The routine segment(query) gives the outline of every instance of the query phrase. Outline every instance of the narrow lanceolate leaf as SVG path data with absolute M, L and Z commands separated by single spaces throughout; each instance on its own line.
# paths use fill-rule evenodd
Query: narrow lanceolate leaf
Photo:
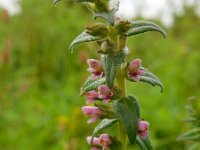
M 73 52 L 73 49 L 74 45 L 81 43 L 87 42 L 100 40 L 102 37 L 97 36 L 93 36 L 89 34 L 84 31 L 85 32 L 83 32 L 74 39 L 71 44 L 69 48 L 70 52 Z
M 200 141 L 200 128 L 196 128 L 194 129 L 193 129 L 185 133 L 177 138 L 178 141 L 191 140 L 193 140 Z
M 156 86 L 156 85 L 160 87 L 160 92 L 163 92 L 164 87 L 163 86 L 163 85 L 157 76 L 153 74 L 146 69 L 142 68 L 145 70 L 146 74 L 139 77 L 139 80 L 143 82 L 146 82 L 152 85 L 152 86 Z
M 131 97 L 127 98 L 126 97 L 115 101 L 114 104 L 114 110 L 123 126 L 128 136 L 129 140 L 129 141 L 131 145 L 135 143 L 137 133 L 138 123 L 138 116 L 136 111 L 136 107 L 137 107 L 134 101 L 134 99 L 130 98 Z
M 195 123 L 199 121 L 194 117 L 191 117 L 189 118 L 183 119 L 184 122 Z
M 152 26 L 157 28 L 164 31 L 163 32 L 165 31 L 158 25 L 152 22 L 148 21 L 139 20 L 137 21 L 131 21 L 132 26 L 135 27 L 148 26 Z
M 161 33 L 165 39 L 166 35 L 166 34 L 164 30 L 159 26 L 151 22 L 145 21 L 132 21 L 131 23 L 132 25 L 130 29 L 124 34 L 127 36 L 132 36 L 140 34 L 151 31 L 155 31 Z
M 124 62 L 125 56 L 126 56 L 124 51 L 120 51 L 120 52 L 107 55 L 103 55 L 102 59 L 103 63 L 103 65 L 105 73 L 106 80 L 107 84 L 109 87 L 113 87 L 115 76 L 118 70 L 118 69 L 123 62 Z
M 104 84 L 106 81 L 105 77 L 101 78 L 93 79 L 93 77 L 89 77 L 85 82 L 83 86 L 82 85 L 80 95 L 84 94 L 84 93 L 92 90 L 97 89 L 98 86 Z
M 110 25 L 114 25 L 115 19 L 114 14 L 116 13 L 116 9 L 114 9 L 108 12 L 96 13 L 94 15 L 94 19 L 101 18 L 107 21 Z
M 91 143 L 93 143 L 93 139 L 96 134 L 109 127 L 116 123 L 118 120 L 116 119 L 103 119 L 95 128 L 93 132 Z
M 152 86 L 156 86 L 156 85 L 160 87 L 160 92 L 163 92 L 164 87 L 163 86 L 163 85 L 157 76 L 156 76 L 147 70 L 148 69 L 143 68 L 140 70 L 142 70 L 146 73 L 144 75 L 140 75 L 139 77 L 139 81 L 141 82 L 145 82 L 151 84 Z M 128 78 L 127 76 L 127 80 L 134 82 L 135 82 L 132 78 Z
M 140 106 L 139 102 L 135 96 L 129 96 L 128 95 L 127 100 L 129 103 L 133 103 L 133 104 L 135 108 L 136 113 L 138 118 L 140 118 Z
M 141 138 L 137 136 L 136 141 L 136 142 L 139 146 L 141 150 L 153 150 L 153 146 L 152 146 L 151 142 L 148 137 L 144 139 Z

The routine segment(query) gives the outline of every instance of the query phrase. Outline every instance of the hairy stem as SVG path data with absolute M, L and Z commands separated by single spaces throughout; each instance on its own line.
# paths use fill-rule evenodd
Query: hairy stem
M 118 72 L 116 77 L 119 88 L 121 89 L 124 97 L 127 95 L 126 88 L 126 84 L 123 74 L 122 70 L 121 68 Z M 122 124 L 119 122 L 118 132 L 119 136 L 119 140 L 121 141 L 122 145 L 122 150 L 126 150 L 127 144 L 127 138 L 126 133 L 124 129 Z

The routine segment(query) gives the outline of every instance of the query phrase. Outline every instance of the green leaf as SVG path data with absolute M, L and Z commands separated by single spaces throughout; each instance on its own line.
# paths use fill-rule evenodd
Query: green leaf
M 159 26 L 151 22 L 145 21 L 132 21 L 131 23 L 132 25 L 130 29 L 124 34 L 127 36 L 132 36 L 144 33 L 150 31 L 156 31 L 162 34 L 165 39 L 166 35 L 166 34 L 164 30 Z
M 74 39 L 70 45 L 69 49 L 71 53 L 72 51 L 73 53 L 73 46 L 77 44 L 85 42 L 96 41 L 102 39 L 102 37 L 97 36 L 93 36 L 89 34 L 84 31 L 85 32 L 83 32 Z
M 124 61 L 126 55 L 125 54 L 124 50 L 120 51 L 120 52 L 107 55 L 101 55 L 103 56 L 102 59 L 104 70 L 105 75 L 107 84 L 109 87 L 113 87 L 114 83 L 115 76 L 118 70 L 118 69 L 120 66 Z
M 141 68 L 141 70 L 145 71 L 145 75 L 140 75 L 139 77 L 139 81 L 148 83 L 152 85 L 152 86 L 156 86 L 156 85 L 160 87 L 160 92 L 163 92 L 164 87 L 163 86 L 163 85 L 157 76 L 156 76 L 150 72 L 146 69 L 145 68 Z M 130 78 L 126 77 L 126 79 L 130 81 L 135 82 L 132 78 Z
M 199 121 L 197 119 L 193 117 L 190 117 L 182 120 L 185 122 L 191 123 L 195 123 Z
M 107 21 L 110 25 L 114 25 L 115 19 L 114 14 L 115 16 L 116 10 L 117 9 L 112 9 L 111 11 L 107 12 L 95 13 L 94 15 L 94 19 L 101 18 Z
M 112 137 L 112 143 L 113 144 L 109 145 L 109 149 L 112 150 L 122 150 L 122 145 L 120 141 L 115 138 Z
M 200 128 L 194 128 L 196 129 L 191 129 L 193 130 L 188 131 L 182 135 L 177 138 L 178 141 L 191 140 L 198 140 L 196 141 L 200 140 Z
M 139 146 L 141 150 L 153 150 L 153 146 L 152 146 L 151 142 L 148 137 L 144 139 L 143 139 L 138 136 L 137 135 L 136 142 Z
M 153 74 L 146 69 L 143 68 L 143 69 L 146 73 L 146 74 L 139 77 L 139 80 L 143 82 L 146 82 L 152 85 L 152 86 L 156 86 L 156 85 L 160 87 L 160 92 L 164 92 L 163 91 L 164 88 L 162 83 L 161 82 L 158 77 Z
M 138 123 L 138 116 L 136 111 L 137 107 L 133 99 L 129 97 L 127 99 L 126 97 L 115 101 L 114 102 L 114 110 L 123 126 L 128 136 L 129 140 L 129 141 L 131 145 L 135 143 L 137 133 Z
M 84 94 L 84 93 L 95 89 L 100 85 L 104 84 L 106 81 L 105 77 L 101 78 L 93 79 L 92 75 L 91 77 L 90 77 L 86 80 L 84 84 L 81 88 L 81 90 L 80 95 Z
M 59 1 L 63 1 L 61 0 L 53 0 L 53 4 L 56 5 Z
M 136 113 L 139 119 L 140 117 L 140 106 L 139 102 L 135 96 L 128 96 L 127 98 L 130 103 L 134 103 Z
M 161 29 L 159 30 L 164 30 L 158 25 L 154 23 L 149 21 L 137 20 L 139 21 L 131 21 L 132 27 L 136 27 L 147 26 L 151 26 Z M 163 31 L 163 32 L 164 32 L 165 31 Z
M 93 138 L 94 138 L 96 134 L 109 127 L 116 123 L 118 120 L 116 119 L 103 119 L 95 128 L 93 132 L 91 143 L 93 143 Z
M 188 146 L 187 150 L 199 150 L 200 146 L 200 143 L 198 142 L 199 143 L 194 143 L 189 146 Z

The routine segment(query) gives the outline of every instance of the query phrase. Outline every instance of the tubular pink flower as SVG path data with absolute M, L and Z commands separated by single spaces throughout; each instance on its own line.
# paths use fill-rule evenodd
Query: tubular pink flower
M 143 139 L 145 139 L 148 135 L 149 123 L 146 121 L 141 120 L 140 122 L 139 120 L 138 127 L 138 131 L 137 131 L 139 136 Z
M 99 145 L 99 138 L 95 137 L 94 137 L 92 145 L 95 145 L 93 146 L 98 145 Z M 87 139 L 87 143 L 90 144 L 91 144 L 92 137 L 90 136 L 88 136 Z
M 86 101 L 87 105 L 88 103 L 92 103 L 96 100 L 94 99 L 97 99 L 99 94 L 97 94 L 99 93 L 94 90 L 93 90 L 91 91 L 90 91 L 85 94 L 87 98 Z
M 108 101 L 112 98 L 113 94 L 112 92 L 107 85 L 101 85 L 98 87 L 99 97 L 101 99 L 103 99 L 104 103 L 110 102 Z
M 94 122 L 100 118 L 102 112 L 101 111 L 98 107 L 92 106 L 83 106 L 82 109 L 83 113 L 86 115 L 91 117 L 91 119 L 89 119 L 87 123 L 90 124 Z
M 102 145 L 103 149 L 102 147 L 102 150 L 106 150 L 111 143 L 112 145 L 112 141 L 109 135 L 107 134 L 101 134 L 99 137 L 99 144 Z
M 101 62 L 97 60 L 93 59 L 87 59 L 87 62 L 89 66 L 88 71 L 92 73 L 95 78 L 98 77 L 102 77 L 103 75 L 103 66 Z
M 129 78 L 133 78 L 133 80 L 138 81 L 139 81 L 139 77 L 140 75 L 144 75 L 146 73 L 142 70 L 140 70 L 141 64 L 141 60 L 140 59 L 136 59 L 132 61 L 129 65 L 128 69 L 128 73 L 127 74 Z
M 100 149 L 96 146 L 99 146 L 99 139 L 96 137 L 94 137 L 92 145 L 92 148 L 89 150 L 98 150 Z M 90 136 L 88 136 L 87 139 L 86 139 L 88 144 L 90 145 L 91 143 L 92 137 Z

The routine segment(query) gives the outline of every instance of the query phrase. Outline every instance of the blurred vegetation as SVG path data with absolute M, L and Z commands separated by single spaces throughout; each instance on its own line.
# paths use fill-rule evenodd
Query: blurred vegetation
M 69 53 L 67 48 L 74 37 L 78 35 L 84 28 L 87 25 L 93 22 L 91 14 L 82 6 L 71 2 L 61 3 L 54 7 L 50 1 L 21 0 L 22 12 L 16 16 L 9 17 L 5 10 L 0 10 L 0 118 L 0 150 L 42 150 L 46 149 L 51 150 L 85 150 L 90 149 L 86 143 L 85 137 L 93 133 L 86 123 L 86 119 L 81 112 L 81 108 L 84 104 L 84 98 L 79 98 L 79 88 L 89 74 L 86 70 L 87 66 L 85 62 L 86 58 L 99 58 L 95 51 L 97 47 L 95 44 L 84 44 L 78 47 L 74 54 Z M 168 35 L 167 39 L 163 39 L 158 33 L 152 33 L 132 38 L 128 41 L 130 50 L 129 60 L 140 57 L 143 61 L 143 65 L 157 75 L 163 82 L 165 89 L 164 93 L 159 93 L 159 89 L 143 83 L 132 84 L 128 83 L 129 87 L 129 91 L 133 91 L 137 95 L 140 100 L 142 108 L 142 116 L 151 123 L 150 135 L 153 140 L 153 143 L 158 150 L 181 150 L 186 149 L 186 143 L 176 141 L 177 136 L 186 129 L 182 121 L 185 115 L 184 107 L 187 102 L 188 97 L 195 96 L 200 98 L 200 46 L 199 42 L 200 36 L 200 19 L 194 12 L 193 8 L 185 7 L 185 16 L 175 16 L 175 23 L 173 27 L 167 30 Z

